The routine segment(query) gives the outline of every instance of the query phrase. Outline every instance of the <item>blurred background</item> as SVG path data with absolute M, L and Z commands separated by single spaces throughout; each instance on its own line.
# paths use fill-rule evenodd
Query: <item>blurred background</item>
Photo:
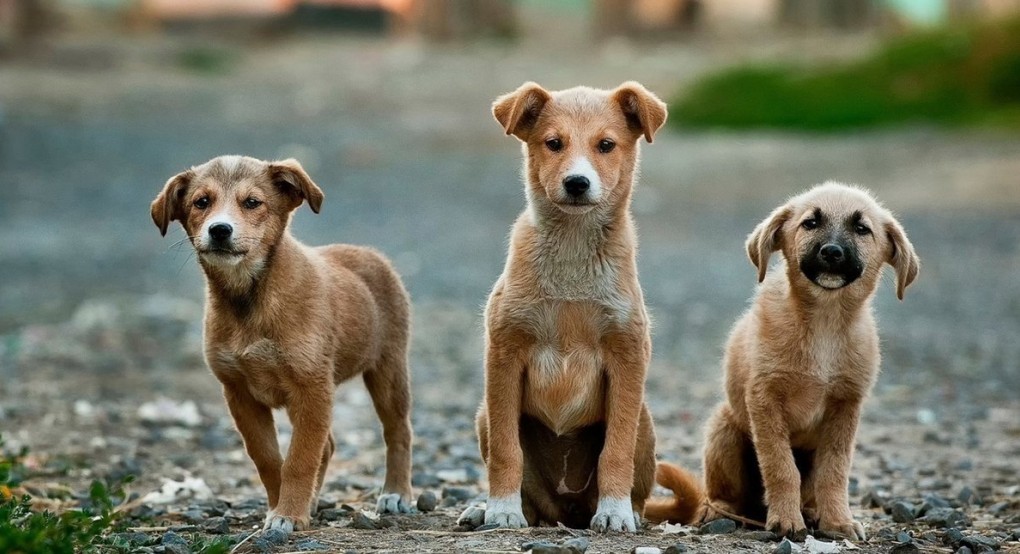
M 720 357 L 727 331 L 754 292 L 755 273 L 744 252 L 743 238 L 775 205 L 813 184 L 833 179 L 869 186 L 901 219 L 924 262 L 919 280 L 898 303 L 888 274 L 875 299 L 884 355 L 882 376 L 867 410 L 863 440 L 918 445 L 902 455 L 918 461 L 889 471 L 911 471 L 967 456 L 995 458 L 976 467 L 1015 472 L 1020 411 L 1020 0 L 0 0 L 0 428 L 11 447 L 30 446 L 44 465 L 55 460 L 93 460 L 139 474 L 144 485 L 185 470 L 203 476 L 216 491 L 236 490 L 236 472 L 250 472 L 201 352 L 202 276 L 179 226 L 163 239 L 149 217 L 149 203 L 169 176 L 222 153 L 298 158 L 327 195 L 320 215 L 302 207 L 294 218 L 294 232 L 302 241 L 372 244 L 395 260 L 415 303 L 412 367 L 415 382 L 419 485 L 436 468 L 468 468 L 468 483 L 480 478 L 470 419 L 482 391 L 481 307 L 503 264 L 509 226 L 523 206 L 519 145 L 500 130 L 489 113 L 491 99 L 531 79 L 553 90 L 583 84 L 606 88 L 637 79 L 670 103 L 670 120 L 652 144 L 643 144 L 641 175 L 633 206 L 640 233 L 640 272 L 655 327 L 649 394 L 664 456 L 697 466 L 701 424 L 719 395 Z M 338 466 L 376 476 L 382 445 L 362 385 L 350 384 L 337 402 Z

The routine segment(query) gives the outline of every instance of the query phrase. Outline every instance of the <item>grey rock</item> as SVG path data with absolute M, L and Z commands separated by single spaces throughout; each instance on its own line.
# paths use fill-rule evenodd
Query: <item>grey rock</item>
M 980 505 L 982 501 L 979 495 L 969 486 L 964 486 L 957 495 L 957 500 L 964 505 Z
M 167 554 L 190 554 L 190 548 L 187 540 L 180 535 L 172 531 L 169 531 L 164 534 L 161 540 L 161 545 L 163 548 L 163 552 Z
M 958 528 L 950 527 L 944 533 L 942 537 L 943 544 L 954 546 L 954 547 L 959 546 L 964 536 Z
M 902 531 L 897 534 L 896 539 L 899 542 L 903 543 L 912 542 L 912 538 L 910 534 L 904 531 Z
M 307 539 L 294 544 L 295 548 L 300 551 L 325 551 L 330 549 L 330 547 L 314 539 Z
M 701 526 L 698 530 L 699 534 L 726 534 L 733 533 L 737 528 L 736 522 L 732 520 L 723 518 L 709 522 Z
M 575 537 L 567 540 L 562 543 L 562 546 L 568 549 L 571 554 L 582 554 L 587 551 L 591 541 L 586 537 Z
M 317 498 L 316 510 L 319 511 L 334 508 L 337 502 L 321 497 Z
M 587 549 L 589 545 L 589 540 L 585 537 L 577 537 L 566 540 L 561 543 L 556 543 L 546 540 L 531 541 L 521 544 L 521 550 L 525 552 L 530 551 L 536 554 L 583 554 Z
M 781 537 L 777 534 L 771 531 L 759 530 L 749 531 L 737 534 L 739 537 L 745 539 L 763 542 L 774 542 L 779 541 Z
M 190 524 L 198 524 L 204 522 L 206 518 L 205 514 L 201 510 L 195 509 L 189 509 L 183 513 L 181 517 L 185 521 Z
M 645 546 L 641 547 L 634 547 L 631 551 L 632 554 L 660 554 L 663 552 L 657 547 L 650 547 Z
M 947 508 L 951 507 L 949 501 L 942 497 L 936 494 L 930 493 L 924 497 L 924 501 L 921 506 L 917 511 L 917 516 L 922 516 L 931 510 L 937 508 Z
M 969 526 L 969 521 L 963 513 L 957 510 L 950 508 L 936 508 L 928 511 L 922 519 L 920 520 L 934 527 L 964 527 Z
M 445 487 L 442 491 L 442 498 L 444 499 L 451 498 L 459 502 L 465 502 L 472 499 L 475 495 L 475 493 L 472 489 L 465 487 Z
M 351 512 L 342 508 L 330 508 L 328 509 L 320 510 L 317 515 L 318 519 L 325 521 L 337 521 L 345 517 L 349 516 Z
M 1005 511 L 1005 510 L 1009 508 L 1010 503 L 1006 501 L 1001 501 L 1003 502 L 998 502 L 988 507 L 988 511 L 994 515 L 998 515 Z
M 202 528 L 205 532 L 218 535 L 229 534 L 230 530 L 228 521 L 223 517 L 214 517 L 208 519 L 202 524 Z
M 688 548 L 685 544 L 681 543 L 677 543 L 666 548 L 663 552 L 663 554 L 682 554 L 688 552 Z
M 969 548 L 975 553 L 990 552 L 998 550 L 1000 547 L 1000 541 L 994 538 L 980 535 L 973 535 L 962 538 L 961 544 Z
M 492 523 L 488 524 L 482 524 L 475 527 L 474 531 L 485 531 L 499 528 L 499 525 L 496 523 Z
M 136 532 L 126 532 L 122 533 L 116 533 L 110 538 L 119 543 L 134 547 L 146 545 L 153 541 L 150 537 L 144 533 Z
M 917 545 L 912 542 L 906 543 L 900 543 L 893 546 L 888 550 L 889 554 L 912 554 L 919 553 L 920 551 Z
M 969 548 L 965 546 L 961 546 L 960 548 L 955 551 L 955 554 L 973 554 L 973 551 Z
M 1016 541 L 1020 541 L 1020 528 L 1016 528 L 1011 531 L 1012 536 L 1012 540 Z
M 370 518 L 363 512 L 360 511 L 355 513 L 352 519 L 351 528 L 367 530 L 375 530 L 380 528 L 377 522 Z
M 438 504 L 438 500 L 435 494 L 431 491 L 424 491 L 418 497 L 416 506 L 419 511 L 427 513 L 435 510 Z
M 877 489 L 871 489 L 862 496 L 861 503 L 862 507 L 869 509 L 879 508 L 883 508 L 888 494 Z
M 282 545 L 286 543 L 288 539 L 288 533 L 280 529 L 269 529 L 262 532 L 260 538 L 272 545 Z
M 895 501 L 890 506 L 890 513 L 894 522 L 901 523 L 909 523 L 913 522 L 915 518 L 913 505 L 904 501 Z
M 789 539 L 784 538 L 776 547 L 772 552 L 772 554 L 792 554 L 793 546 Z
M 428 488 L 432 487 L 436 487 L 441 484 L 441 480 L 435 474 L 422 472 L 419 472 L 412 475 L 412 485 L 416 487 Z

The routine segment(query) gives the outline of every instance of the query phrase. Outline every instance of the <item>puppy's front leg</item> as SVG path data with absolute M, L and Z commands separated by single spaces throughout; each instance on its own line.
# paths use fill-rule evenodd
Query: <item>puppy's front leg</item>
M 280 491 L 282 458 L 280 452 L 274 421 L 271 409 L 253 398 L 244 382 L 224 384 L 223 390 L 228 409 L 241 436 L 246 450 L 255 465 L 261 480 L 267 492 L 268 502 L 270 510 L 275 509 L 278 503 Z
M 277 528 L 287 532 L 306 528 L 310 522 L 310 503 L 315 493 L 316 481 L 322 461 L 323 453 L 329 439 L 332 410 L 332 383 L 309 383 L 300 393 L 288 398 L 287 411 L 294 428 L 290 447 L 282 468 L 282 480 L 280 501 L 276 508 L 267 515 L 265 528 Z
M 647 339 L 642 335 L 623 334 L 605 338 L 602 350 L 607 371 L 606 440 L 599 459 L 598 472 L 599 502 L 589 528 L 598 532 L 613 531 L 636 532 L 638 523 L 631 497 L 634 481 L 634 463 L 640 415 L 644 402 L 643 398 L 645 378 L 650 349 Z
M 486 368 L 485 399 L 487 410 L 488 440 L 488 452 L 487 465 L 490 489 L 484 520 L 485 524 L 495 524 L 501 527 L 518 528 L 526 527 L 528 523 L 523 514 L 521 492 L 523 473 L 523 455 L 519 434 L 523 371 L 519 341 L 507 341 L 502 337 L 492 337 L 486 352 Z
M 861 404 L 859 398 L 840 402 L 834 402 L 827 407 L 822 426 L 821 435 L 823 439 L 815 454 L 815 466 L 813 470 L 815 485 L 815 496 L 818 508 L 819 528 L 826 532 L 845 536 L 849 538 L 862 540 L 866 539 L 864 528 L 860 523 L 854 520 L 849 508 L 848 483 Z
M 759 394 L 752 394 L 747 403 L 754 446 L 757 455 L 765 491 L 765 500 L 767 507 L 767 529 L 783 535 L 793 535 L 806 529 L 800 505 L 800 476 L 793 454 L 788 426 L 782 408 L 782 403 L 774 400 L 776 395 L 758 390 Z

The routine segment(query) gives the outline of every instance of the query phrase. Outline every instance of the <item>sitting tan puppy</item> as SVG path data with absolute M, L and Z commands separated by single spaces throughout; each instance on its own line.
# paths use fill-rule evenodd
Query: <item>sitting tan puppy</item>
M 485 396 L 476 420 L 481 452 L 487 467 L 490 491 L 486 508 L 466 510 L 461 520 L 515 528 L 546 523 L 591 528 L 598 531 L 635 531 L 654 480 L 654 429 L 644 398 L 645 377 L 651 349 L 648 320 L 636 269 L 637 241 L 630 210 L 641 137 L 650 141 L 666 120 L 666 106 L 640 84 L 631 82 L 610 91 L 579 87 L 552 93 L 531 82 L 496 100 L 492 112 L 502 128 L 522 141 L 525 164 L 527 207 L 513 225 L 506 268 L 492 290 L 486 310 Z
M 899 299 L 918 274 L 919 260 L 901 225 L 866 190 L 830 182 L 805 192 L 774 211 L 748 238 L 747 249 L 762 284 L 751 308 L 732 330 L 725 356 L 727 400 L 721 404 L 708 423 L 704 462 L 707 501 L 700 511 L 700 520 L 729 517 L 765 519 L 767 528 L 786 535 L 805 531 L 805 515 L 826 533 L 864 540 L 864 527 L 853 519 L 848 504 L 848 480 L 861 406 L 877 376 L 880 361 L 878 336 L 870 304 L 886 262 L 896 270 L 896 293 Z M 773 252 L 781 251 L 784 261 L 767 275 L 768 260 Z M 659 465 L 660 483 L 676 473 L 670 465 Z M 664 519 L 683 520 L 682 513 Z M 691 509 L 680 501 L 675 508 Z
M 151 205 L 151 216 L 164 236 L 171 221 L 179 220 L 196 251 L 206 277 L 207 297 L 204 333 L 206 362 L 222 384 L 227 405 L 268 494 L 269 511 L 264 527 L 290 531 L 307 527 L 335 445 L 331 433 L 333 392 L 338 384 L 361 373 L 382 423 L 387 450 L 386 482 L 376 508 L 381 512 L 410 511 L 411 427 L 407 349 L 409 330 L 409 299 L 398 276 L 382 254 L 367 248 L 341 244 L 312 248 L 293 239 L 288 228 L 292 212 L 305 201 L 318 214 L 324 195 L 295 160 L 267 162 L 241 156 L 223 156 L 172 177 Z M 272 409 L 285 408 L 293 425 L 293 437 L 285 460 L 280 454 Z

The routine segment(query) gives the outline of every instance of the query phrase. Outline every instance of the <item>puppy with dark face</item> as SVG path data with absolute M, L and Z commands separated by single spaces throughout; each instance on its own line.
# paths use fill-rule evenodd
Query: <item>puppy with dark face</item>
M 151 217 L 164 236 L 173 220 L 180 222 L 195 250 L 206 277 L 207 297 L 204 327 L 205 355 L 209 367 L 222 384 L 227 405 L 268 494 L 269 511 L 264 526 L 289 532 L 307 526 L 335 446 L 331 431 L 333 393 L 338 384 L 361 373 L 382 422 L 387 449 L 386 481 L 376 507 L 381 513 L 410 511 L 411 426 L 407 348 L 409 332 L 409 299 L 399 277 L 382 254 L 367 248 L 340 244 L 312 248 L 293 239 L 288 228 L 293 211 L 306 201 L 317 214 L 323 201 L 323 194 L 295 159 L 271 163 L 240 156 L 222 156 L 172 177 L 151 205 Z M 280 452 L 272 412 L 273 408 L 285 408 L 295 430 L 285 459 Z
M 800 533 L 810 521 L 826 533 L 864 540 L 865 528 L 851 517 L 848 500 L 848 481 L 861 405 L 875 383 L 880 361 L 878 335 L 870 304 L 886 263 L 894 267 L 898 299 L 917 276 L 920 262 L 900 223 L 864 189 L 828 182 L 791 199 L 758 225 L 747 240 L 747 251 L 762 283 L 751 309 L 734 325 L 725 354 L 726 398 L 707 424 L 704 464 L 707 502 L 700 508 L 700 520 L 734 516 L 765 521 L 767 528 L 783 534 Z M 769 258 L 778 250 L 784 262 L 768 273 Z M 677 468 L 660 463 L 659 473 L 668 477 Z M 666 512 L 664 519 L 676 519 Z M 676 507 L 692 507 L 681 502 Z
M 476 419 L 480 446 L 488 471 L 490 493 L 485 509 L 468 509 L 461 520 L 510 527 L 560 523 L 602 531 L 635 531 L 653 484 L 655 437 L 644 395 L 645 378 L 651 349 L 648 320 L 636 268 L 637 241 L 630 209 L 641 138 L 650 141 L 666 120 L 666 106 L 640 84 L 628 82 L 610 91 L 581 87 L 551 92 L 532 82 L 496 100 L 492 112 L 504 131 L 522 141 L 527 207 L 514 223 L 506 267 L 491 292 L 486 310 L 485 396 Z

